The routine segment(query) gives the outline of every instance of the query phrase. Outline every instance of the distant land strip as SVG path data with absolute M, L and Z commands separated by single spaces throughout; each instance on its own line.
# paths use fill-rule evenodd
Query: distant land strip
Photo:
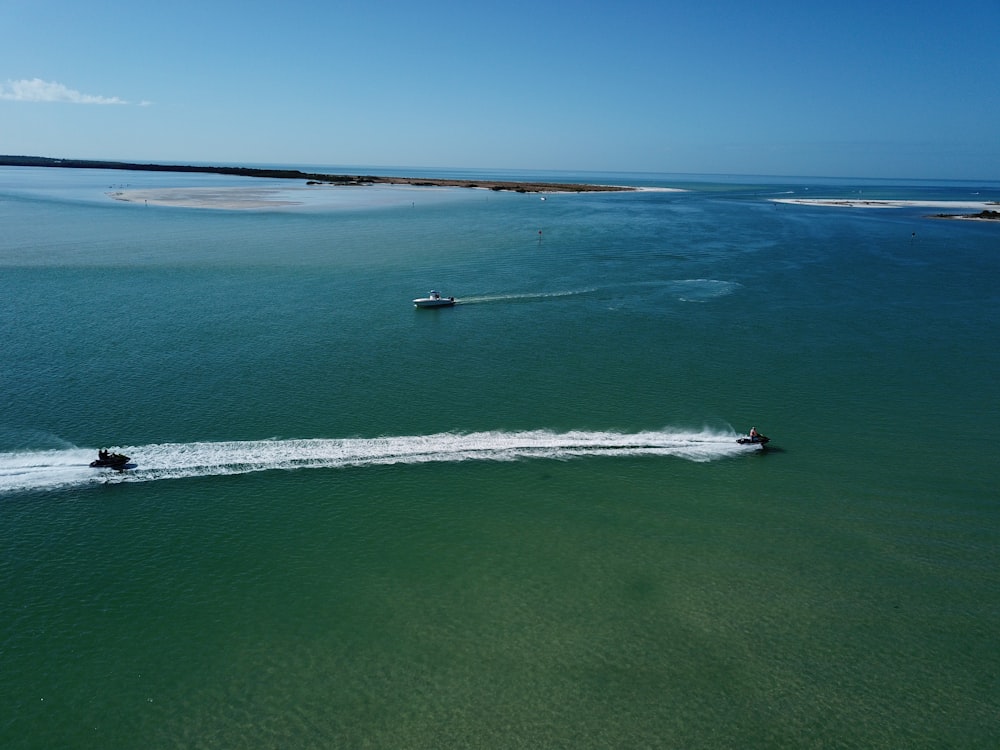
M 588 192 L 635 191 L 635 187 L 566 183 L 504 181 L 469 179 L 453 179 L 376 176 L 337 175 L 302 172 L 298 170 L 214 166 L 144 164 L 124 162 L 72 159 L 61 159 L 46 157 L 0 155 L 0 166 L 17 166 L 189 173 L 205 173 L 277 179 L 297 179 L 309 182 L 351 186 L 378 184 L 404 184 L 418 186 L 484 188 L 496 191 L 509 191 L 525 193 L 552 192 Z
M 962 219 L 1000 221 L 1000 211 L 986 209 L 977 214 L 960 214 L 962 215 L 940 213 L 932 216 L 929 218 L 948 219 Z

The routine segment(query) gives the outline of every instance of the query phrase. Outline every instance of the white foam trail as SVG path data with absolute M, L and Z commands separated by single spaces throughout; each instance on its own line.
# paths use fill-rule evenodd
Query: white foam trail
M 581 295 L 594 292 L 597 288 L 588 288 L 586 289 L 533 293 L 520 293 L 501 295 L 487 295 L 464 297 L 457 299 L 458 303 L 463 304 L 468 304 L 496 302 L 527 301 Z
M 675 281 L 672 285 L 677 294 L 680 301 L 689 302 L 702 302 L 712 299 L 732 294 L 743 285 L 737 282 L 700 278 Z
M 582 431 L 559 433 L 543 430 L 516 432 L 441 433 L 432 435 L 371 438 L 275 440 L 154 444 L 141 446 L 118 446 L 114 450 L 131 456 L 135 467 L 123 472 L 88 467 L 97 450 L 79 448 L 30 452 L 0 453 L 0 493 L 63 488 L 97 483 L 156 480 L 227 475 L 282 469 L 360 467 L 364 466 L 476 460 L 503 461 L 538 458 L 562 460 L 586 456 L 671 456 L 700 463 L 758 450 L 759 446 L 738 445 L 735 433 L 664 431 L 629 433 Z

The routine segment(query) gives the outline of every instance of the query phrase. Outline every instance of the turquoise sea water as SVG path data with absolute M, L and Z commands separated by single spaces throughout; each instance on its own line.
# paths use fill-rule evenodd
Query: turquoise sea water
M 1000 184 L 699 177 L 687 175 L 496 175 L 687 189 L 550 196 L 406 188 L 296 193 L 285 183 L 204 175 L 0 168 L 0 312 L 3 322 L 0 424 L 0 747 L 93 748 L 991 747 L 1000 742 L 1000 516 L 995 428 L 1000 400 L 1000 224 L 928 219 L 939 208 L 851 209 L 774 203 L 773 197 L 1000 201 Z M 112 200 L 107 193 L 138 189 L 247 187 L 300 197 L 303 205 L 250 211 L 167 207 Z M 136 465 L 122 475 L 87 468 L 99 446 L 120 447 Z M 454 309 L 416 310 L 409 301 L 433 288 L 460 299 Z M 774 449 L 762 455 L 734 443 L 752 424 L 772 438 Z

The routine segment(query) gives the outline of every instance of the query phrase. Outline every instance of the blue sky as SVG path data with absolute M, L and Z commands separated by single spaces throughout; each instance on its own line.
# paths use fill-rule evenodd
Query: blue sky
M 947 9 L 940 2 L 788 1 L 525 2 L 335 0 L 143 3 L 114 0 L 0 0 L 0 153 L 98 159 L 332 166 L 349 165 L 969 179 L 1000 179 L 1000 0 L 970 0 Z

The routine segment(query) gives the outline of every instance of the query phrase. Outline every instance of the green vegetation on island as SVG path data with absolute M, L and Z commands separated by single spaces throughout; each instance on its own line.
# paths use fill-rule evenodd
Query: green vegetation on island
M 155 164 L 75 159 L 60 159 L 48 157 L 0 155 L 0 166 L 42 167 L 192 173 L 205 173 L 263 178 L 304 180 L 309 184 L 329 184 L 349 186 L 380 184 L 405 184 L 418 186 L 484 188 L 496 191 L 509 191 L 525 193 L 550 192 L 576 192 L 633 191 L 635 187 L 564 183 L 424 178 L 381 176 L 338 175 L 303 172 L 299 170 L 221 166 Z
M 933 218 L 948 219 L 970 219 L 985 220 L 1000 221 L 1000 211 L 996 210 L 984 210 L 976 214 L 948 214 L 942 213 L 933 215 Z

